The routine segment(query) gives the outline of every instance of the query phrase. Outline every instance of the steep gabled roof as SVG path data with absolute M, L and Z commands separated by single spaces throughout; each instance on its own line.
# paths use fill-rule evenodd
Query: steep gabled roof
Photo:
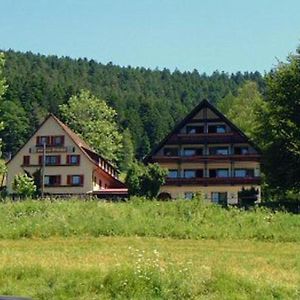
M 261 153 L 261 151 L 242 131 L 221 113 L 218 109 L 205 99 L 204 99 L 195 107 L 192 110 L 186 117 L 175 125 L 175 126 L 167 136 L 155 147 L 152 150 L 144 159 L 144 163 L 145 161 L 147 163 L 150 158 L 154 155 L 164 146 L 171 136 L 184 126 L 198 113 L 204 108 L 208 108 L 216 114 L 222 121 L 226 123 L 243 137 L 244 137 L 247 142 L 259 153 Z

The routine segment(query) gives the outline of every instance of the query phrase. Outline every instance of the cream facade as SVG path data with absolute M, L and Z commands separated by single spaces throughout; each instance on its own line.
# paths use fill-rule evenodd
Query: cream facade
M 184 198 L 191 199 L 196 193 L 201 193 L 205 199 L 212 202 L 221 203 L 235 204 L 249 196 L 250 190 L 254 199 L 259 202 L 261 198 L 260 183 L 260 150 L 233 124 L 213 106 L 208 101 L 203 101 L 181 122 L 177 125 L 174 129 L 152 152 L 146 159 L 146 162 L 156 162 L 168 170 L 168 177 L 165 184 L 161 189 L 160 196 L 167 198 Z
M 13 183 L 15 175 L 25 173 L 25 172 L 42 184 L 42 178 L 44 178 L 44 194 L 91 194 L 97 191 L 115 189 L 121 189 L 126 190 L 124 184 L 118 180 L 118 172 L 110 163 L 97 154 L 80 138 L 65 125 L 53 115 L 49 115 L 39 128 L 27 142 L 6 165 L 8 169 L 6 182 L 8 193 L 14 194 Z M 44 177 L 41 176 L 41 170 L 44 170 Z M 44 169 L 43 166 L 43 160 L 45 160 Z

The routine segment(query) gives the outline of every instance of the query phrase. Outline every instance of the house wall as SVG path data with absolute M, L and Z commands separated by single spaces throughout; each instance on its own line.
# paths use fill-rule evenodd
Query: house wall
M 211 192 L 227 192 L 228 204 L 238 204 L 238 192 L 242 190 L 243 187 L 247 189 L 253 187 L 259 192 L 257 201 L 260 202 L 261 198 L 260 197 L 261 191 L 260 186 L 256 185 L 250 186 L 252 185 L 243 185 L 227 186 L 229 185 L 205 186 L 207 187 L 201 186 L 192 185 L 188 186 L 162 186 L 160 190 L 160 194 L 161 193 L 165 192 L 170 194 L 173 199 L 184 199 L 186 193 L 190 192 L 195 193 L 201 193 L 206 200 L 211 201 Z
M 45 187 L 45 193 L 74 194 L 79 194 L 92 192 L 93 188 L 92 179 L 92 175 L 94 164 L 84 155 L 82 151 L 65 132 L 61 127 L 51 116 L 36 133 L 30 139 L 8 164 L 7 183 L 7 189 L 9 193 L 13 193 L 12 183 L 16 174 L 23 173 L 25 170 L 31 174 L 33 174 L 36 170 L 40 169 L 39 162 L 39 157 L 43 153 L 30 153 L 30 148 L 33 149 L 36 144 L 36 136 L 42 136 L 65 135 L 65 140 L 64 142 L 65 146 L 71 146 L 75 148 L 75 151 L 69 153 L 65 152 L 57 153 L 59 152 L 46 153 L 46 155 L 52 155 L 61 154 L 61 164 L 66 164 L 66 154 L 80 154 L 80 166 L 45 166 L 45 175 L 61 175 L 61 186 L 57 187 Z M 73 186 L 67 185 L 67 175 L 84 175 L 84 182 L 83 186 Z M 23 155 L 30 155 L 30 164 L 33 166 L 22 166 L 23 162 Z

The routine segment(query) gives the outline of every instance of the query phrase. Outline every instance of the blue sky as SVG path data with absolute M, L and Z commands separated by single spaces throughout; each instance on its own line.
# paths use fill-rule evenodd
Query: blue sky
M 254 0 L 250 1 L 238 0 L 108 0 L 0 0 L 0 49 L 11 49 L 46 54 L 55 54 L 59 56 L 82 57 L 92 58 L 103 63 L 111 62 L 121 65 L 141 66 L 186 70 L 197 69 L 201 72 L 210 73 L 215 70 L 230 72 L 258 70 L 262 72 L 267 71 L 276 65 L 277 59 L 284 60 L 289 53 L 293 52 L 300 43 L 300 0 L 294 0 Z

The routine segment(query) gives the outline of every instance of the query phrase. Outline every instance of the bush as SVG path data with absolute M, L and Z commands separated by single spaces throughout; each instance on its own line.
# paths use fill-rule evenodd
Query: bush
M 164 184 L 166 175 L 167 175 L 167 171 L 159 166 L 157 163 L 145 165 L 137 163 L 133 163 L 129 169 L 125 180 L 128 187 L 129 194 L 132 195 L 153 198 L 157 196 L 161 186 Z
M 14 179 L 13 186 L 14 191 L 20 196 L 25 198 L 32 197 L 35 193 L 37 189 L 33 179 L 26 174 L 17 174 Z

